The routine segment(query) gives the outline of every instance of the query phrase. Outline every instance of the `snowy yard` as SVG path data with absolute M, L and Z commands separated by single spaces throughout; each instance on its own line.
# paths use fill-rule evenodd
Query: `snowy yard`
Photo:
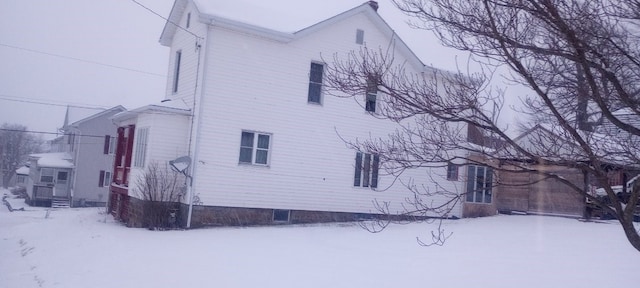
M 615 222 L 585 223 L 572 219 L 531 216 L 500 216 L 447 222 L 445 228 L 454 234 L 443 247 L 422 247 L 416 244 L 416 236 L 427 237 L 435 227 L 425 224 L 395 225 L 378 234 L 368 233 L 354 224 L 205 229 L 159 232 L 124 227 L 103 215 L 95 208 L 52 210 L 46 219 L 46 209 L 25 207 L 26 211 L 9 212 L 3 205 L 0 209 L 0 287 L 328 287 L 635 287 L 639 283 L 637 271 L 640 266 L 640 255 L 627 242 L 620 227 Z M 18 199 L 11 199 L 15 206 L 24 207 Z

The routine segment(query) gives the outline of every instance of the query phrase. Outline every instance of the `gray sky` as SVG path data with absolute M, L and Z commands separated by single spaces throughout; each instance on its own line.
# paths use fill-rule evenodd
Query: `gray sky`
M 131 109 L 162 100 L 164 96 L 169 48 L 159 45 L 158 39 L 166 21 L 129 0 L 92 1 L 82 0 L 1 0 L 0 5 L 0 88 L 0 123 L 8 122 L 22 124 L 34 131 L 55 132 L 63 123 L 66 104 L 73 105 L 109 108 L 118 105 Z M 441 47 L 431 32 L 412 30 L 405 22 L 408 18 L 395 9 L 389 0 L 380 0 L 379 12 L 382 16 L 418 56 L 426 64 L 449 70 L 456 70 L 456 53 Z M 225 9 L 250 9 L 261 10 L 260 5 L 270 4 L 268 8 L 295 14 L 295 10 L 290 8 L 290 0 L 237 1 L 221 0 L 209 0 L 224 5 Z M 163 16 L 168 16 L 174 0 L 137 0 L 141 3 Z M 362 4 L 365 0 L 341 0 L 339 5 L 346 10 Z M 86 62 L 29 51 L 33 50 L 90 61 Z M 458 56 L 457 62 L 463 63 L 467 58 Z M 335 15 L 320 15 L 319 19 L 327 18 Z M 45 135 L 45 139 L 52 139 L 52 135 Z M 44 102 L 48 104 L 39 104 L 26 102 Z

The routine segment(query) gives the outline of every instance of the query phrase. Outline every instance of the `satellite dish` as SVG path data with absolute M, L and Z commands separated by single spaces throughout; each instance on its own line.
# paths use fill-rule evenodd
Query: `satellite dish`
M 188 156 L 183 156 L 173 160 L 169 161 L 171 168 L 175 171 L 183 174 L 186 175 L 186 171 L 190 166 L 191 162 L 191 158 Z

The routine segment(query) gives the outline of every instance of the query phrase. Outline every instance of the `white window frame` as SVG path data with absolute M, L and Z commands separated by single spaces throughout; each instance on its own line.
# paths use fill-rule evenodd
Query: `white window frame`
M 271 133 L 259 132 L 247 130 L 242 130 L 241 137 L 240 149 L 240 153 L 238 158 L 239 164 L 248 165 L 269 166 L 271 157 L 272 149 L 273 136 Z M 242 144 L 242 135 L 245 133 L 249 133 L 253 134 L 253 140 L 252 146 L 245 145 L 244 147 Z M 266 163 L 256 163 L 258 151 L 266 151 L 267 155 Z M 265 150 L 265 148 L 258 147 L 258 143 L 260 136 L 265 136 L 269 137 L 268 146 Z M 242 161 L 242 153 L 243 149 L 247 149 L 251 147 L 251 161 Z
M 104 171 L 103 186 L 101 187 L 109 187 L 111 183 L 111 172 L 109 171 Z
M 309 76 L 309 80 L 308 99 L 308 103 L 322 105 L 323 99 L 323 83 L 325 72 L 325 64 L 321 62 L 313 61 L 312 61 L 310 65 Z M 311 68 L 315 65 L 319 65 L 322 68 L 320 82 L 314 81 L 312 81 L 312 73 L 313 69 Z M 311 93 L 311 89 L 312 85 L 318 85 L 320 86 L 320 90 L 317 101 L 312 101 L 311 97 L 310 99 Z
M 480 165 L 468 165 L 467 168 L 467 184 L 465 190 L 467 194 L 466 197 L 466 202 L 480 204 L 491 204 L 493 201 L 493 195 L 492 191 L 493 185 L 493 170 L 491 167 Z M 478 178 L 478 171 L 479 167 L 483 169 L 483 173 L 482 178 Z M 483 187 L 478 187 L 479 182 Z M 481 183 L 477 180 L 482 179 Z
M 117 137 L 111 136 L 109 140 L 109 145 L 108 154 L 111 155 L 115 154 L 116 150 L 117 141 Z
M 135 143 L 134 147 L 135 147 L 134 161 L 133 166 L 135 167 L 144 168 L 146 161 L 146 156 L 148 145 L 149 131 L 149 127 L 141 127 L 143 128 L 138 128 L 135 134 Z

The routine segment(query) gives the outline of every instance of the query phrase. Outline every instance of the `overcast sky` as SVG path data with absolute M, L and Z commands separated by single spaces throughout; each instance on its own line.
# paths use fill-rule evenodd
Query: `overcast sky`
M 168 48 L 159 44 L 158 40 L 166 21 L 129 0 L 90 1 L 84 0 L 0 0 L 0 102 L 0 123 L 8 122 L 23 124 L 33 131 L 54 132 L 63 124 L 66 105 L 72 105 L 109 108 L 118 105 L 131 109 L 163 100 L 169 54 Z M 409 28 L 406 22 L 407 18 L 394 8 L 389 0 L 381 0 L 379 13 L 421 59 L 426 64 L 449 70 L 456 70 L 456 53 L 441 47 L 430 33 Z M 213 2 L 218 1 L 226 7 L 238 5 L 237 9 L 260 10 L 259 4 L 294 15 L 296 11 L 284 0 L 243 1 L 209 0 Z M 165 18 L 169 15 L 174 0 L 137 0 Z M 341 0 L 339 5 L 348 9 L 363 4 L 365 0 Z M 335 15 L 320 15 L 321 20 Z M 49 134 L 46 139 L 54 138 Z

